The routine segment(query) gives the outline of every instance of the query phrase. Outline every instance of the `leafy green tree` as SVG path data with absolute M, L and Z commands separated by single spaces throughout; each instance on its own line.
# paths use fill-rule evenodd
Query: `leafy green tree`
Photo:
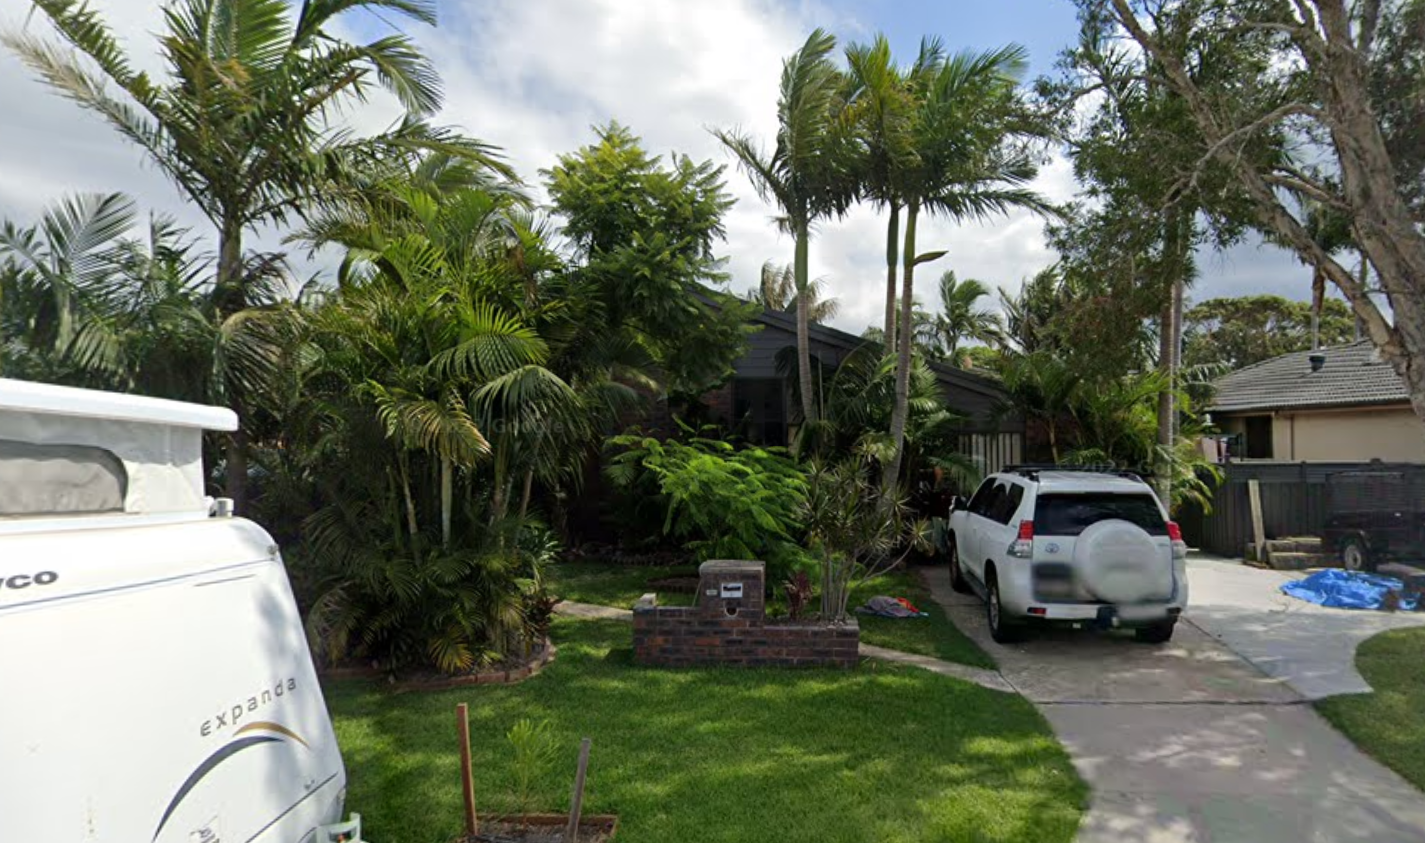
M 769 156 L 749 134 L 721 129 L 713 133 L 738 160 L 763 200 L 775 203 L 783 212 L 778 224 L 794 238 L 794 282 L 797 290 L 798 378 L 802 418 L 809 425 L 819 418 L 812 373 L 808 330 L 810 311 L 808 253 L 812 225 L 819 219 L 844 213 L 852 199 L 855 186 L 850 177 L 844 134 L 837 130 L 842 78 L 830 57 L 836 38 L 820 29 L 814 30 L 800 49 L 783 62 L 778 108 L 778 129 L 775 146 Z
M 1184 363 L 1189 366 L 1219 365 L 1235 370 L 1289 352 L 1308 350 L 1312 347 L 1312 307 L 1307 303 L 1291 301 L 1273 294 L 1211 299 L 1194 306 L 1185 313 Z M 1335 299 L 1325 299 L 1319 327 L 1322 344 L 1328 346 L 1351 342 L 1355 323 L 1344 303 Z
M 796 310 L 799 293 L 796 286 L 793 268 L 789 265 L 779 266 L 769 260 L 762 266 L 759 287 L 749 291 L 747 298 L 762 305 L 765 309 L 782 312 L 790 312 Z M 838 310 L 838 301 L 833 297 L 823 298 L 822 293 L 822 279 L 816 279 L 806 285 L 805 294 L 810 296 L 809 317 L 811 322 L 824 323 L 835 317 Z
M 544 172 L 554 211 L 564 220 L 563 234 L 576 247 L 576 263 L 570 270 L 568 294 L 579 303 L 575 328 L 581 335 L 572 345 L 601 343 L 610 335 L 640 347 L 665 377 L 667 392 L 679 396 L 698 396 L 726 378 L 743 349 L 747 316 L 755 309 L 707 286 L 725 281 L 715 247 L 724 235 L 723 216 L 732 203 L 725 190 L 721 167 L 675 155 L 668 164 L 648 155 L 628 128 L 613 124 L 598 131 L 598 142 L 561 157 L 556 166 Z
M 906 209 L 899 325 L 912 325 L 914 301 L 914 270 L 917 265 L 941 257 L 945 252 L 918 253 L 916 243 L 918 220 L 922 212 L 958 220 L 991 218 L 1018 207 L 1049 213 L 1052 207 L 1027 186 L 1038 170 L 1024 142 L 1041 131 L 1023 107 L 1017 86 L 1027 62 L 1023 48 L 1013 45 L 995 51 L 955 54 L 929 70 L 911 77 L 914 111 L 912 134 L 915 158 L 912 166 L 901 174 L 901 192 Z M 897 381 L 890 429 L 894 450 L 882 476 L 888 490 L 899 482 L 908 408 L 912 337 L 908 330 L 897 335 Z
M 1417 415 L 1425 422 L 1425 235 L 1402 181 L 1420 178 L 1410 169 L 1413 125 L 1423 100 L 1418 87 L 1409 88 L 1398 106 L 1377 101 L 1372 83 L 1372 64 L 1382 45 L 1394 44 L 1420 56 L 1421 38 L 1413 33 L 1398 41 L 1379 37 L 1399 4 L 1324 0 L 1283 3 L 1272 0 L 1196 0 L 1185 4 L 1163 0 L 1080 0 L 1084 14 L 1109 23 L 1111 36 L 1132 38 L 1136 52 L 1127 55 L 1114 75 L 1121 79 L 1152 72 L 1185 107 L 1199 140 L 1197 155 L 1203 169 L 1214 166 L 1229 173 L 1248 202 L 1254 226 L 1324 272 L 1360 318 L 1365 333 L 1404 382 Z M 1304 217 L 1308 198 L 1337 209 L 1353 222 L 1353 236 L 1374 270 L 1386 306 L 1371 297 L 1376 289 L 1325 249 L 1312 235 Z M 1408 76 L 1411 63 L 1399 60 L 1397 67 Z
M 136 145 L 202 210 L 216 228 L 218 253 L 212 295 L 219 320 L 248 306 L 253 270 L 242 249 L 245 233 L 264 223 L 281 223 L 318 201 L 322 188 L 383 147 L 438 142 L 441 138 L 416 121 L 376 138 L 356 138 L 332 125 L 328 118 L 366 99 L 377 86 L 392 92 L 412 116 L 433 113 L 441 101 L 437 75 L 408 36 L 395 32 L 364 43 L 350 43 L 333 34 L 342 15 L 360 9 L 391 13 L 433 24 L 434 6 L 422 0 L 308 0 L 295 8 L 286 0 L 173 0 L 165 9 L 160 51 L 166 65 L 164 80 L 136 70 L 97 11 L 77 0 L 34 0 L 64 42 L 85 58 L 25 32 L 4 33 L 0 38 L 58 92 L 100 115 Z M 244 505 L 248 449 L 245 429 L 232 437 L 227 495 Z M 468 154 L 484 155 L 483 148 L 465 149 Z

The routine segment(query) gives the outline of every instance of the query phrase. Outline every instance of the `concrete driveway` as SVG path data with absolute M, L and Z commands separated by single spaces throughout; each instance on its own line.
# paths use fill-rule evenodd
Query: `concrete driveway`
M 1094 790 L 1090 807 L 1080 828 L 1079 843 L 1202 843 L 1291 841 L 1413 843 L 1425 840 L 1425 795 L 1363 754 L 1315 713 L 1306 701 L 1323 689 L 1364 685 L 1348 661 L 1355 644 L 1383 626 L 1407 621 L 1312 607 L 1308 612 L 1278 602 L 1272 595 L 1284 577 L 1224 562 L 1193 560 L 1188 564 L 1193 592 L 1187 618 L 1169 645 L 1140 645 L 1127 633 L 1044 631 L 1013 647 L 991 642 L 980 602 L 951 592 L 944 568 L 922 569 L 922 574 L 955 623 L 996 659 L 1006 680 L 1041 709 L 1070 753 L 1077 769 Z M 1317 647 L 1306 643 L 1316 627 Z M 1253 654 L 1250 662 L 1233 649 Z

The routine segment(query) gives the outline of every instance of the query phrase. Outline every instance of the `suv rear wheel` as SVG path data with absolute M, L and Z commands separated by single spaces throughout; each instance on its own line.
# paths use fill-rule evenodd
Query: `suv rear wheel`
M 948 541 L 949 559 L 949 567 L 950 579 L 953 590 L 959 593 L 966 594 L 971 593 L 972 589 L 964 576 L 958 551 L 958 545 L 956 540 L 952 535 Z
M 1002 606 L 997 578 L 992 574 L 987 577 L 987 590 L 986 601 L 988 625 L 992 639 L 997 643 L 1003 644 L 1014 643 L 1021 640 L 1023 631 L 1021 626 L 1015 623 L 1006 617 Z
M 1176 618 L 1136 629 L 1135 636 L 1138 641 L 1151 644 L 1163 644 L 1171 640 L 1175 629 Z

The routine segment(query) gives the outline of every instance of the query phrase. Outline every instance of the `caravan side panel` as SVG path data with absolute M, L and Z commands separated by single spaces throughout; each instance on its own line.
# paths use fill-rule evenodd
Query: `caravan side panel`
M 285 573 L 272 540 L 256 525 L 232 518 L 184 524 L 0 535 L 0 581 L 19 587 L 0 588 L 0 841 L 106 841 L 110 843 L 248 843 L 296 843 L 340 815 L 345 774 Z

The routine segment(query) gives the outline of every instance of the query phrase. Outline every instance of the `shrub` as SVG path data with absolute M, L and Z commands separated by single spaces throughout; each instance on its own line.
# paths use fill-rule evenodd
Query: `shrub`
M 628 434 L 610 440 L 610 447 L 623 450 L 611 458 L 605 472 L 615 484 L 625 488 L 657 489 L 664 499 L 663 534 L 679 539 L 699 558 L 757 559 L 767 563 L 769 583 L 780 582 L 796 570 L 806 570 L 815 563 L 800 545 L 802 527 L 798 517 L 806 496 L 806 478 L 797 463 L 781 448 L 738 448 L 724 441 L 694 437 L 686 443 Z

